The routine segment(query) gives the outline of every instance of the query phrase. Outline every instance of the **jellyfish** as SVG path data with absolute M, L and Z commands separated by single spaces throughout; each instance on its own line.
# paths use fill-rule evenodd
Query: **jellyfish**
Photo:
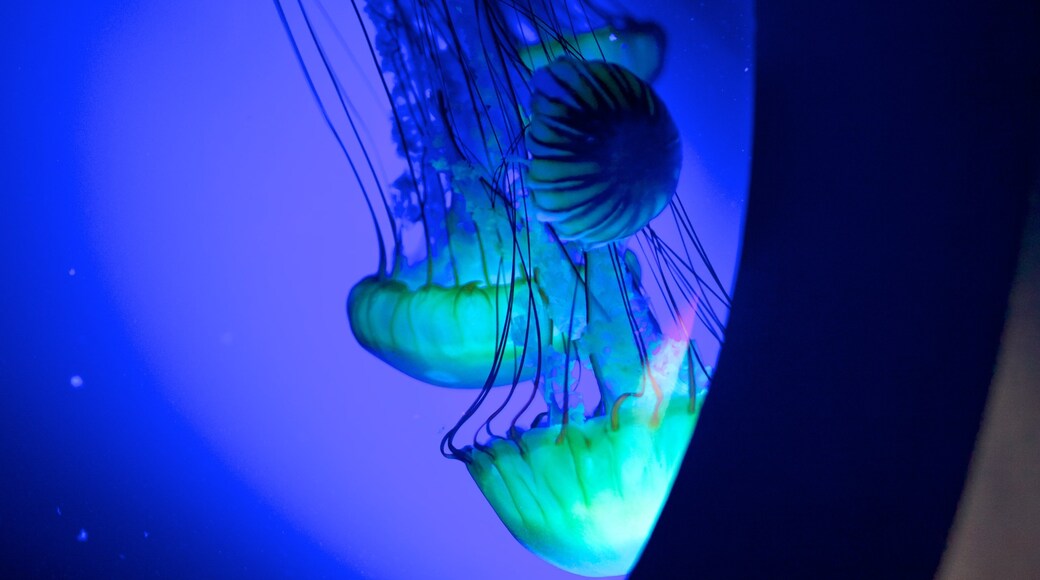
M 377 270 L 350 289 L 346 311 L 355 338 L 369 352 L 402 372 L 433 386 L 474 389 L 474 399 L 440 441 L 442 454 L 463 464 L 508 531 L 533 553 L 559 567 L 586 576 L 624 575 L 634 564 L 666 499 L 708 391 L 711 369 L 691 335 L 695 324 L 719 341 L 729 298 L 707 257 L 676 187 L 682 162 L 680 135 L 663 98 L 651 85 L 664 64 L 665 47 L 660 26 L 588 2 L 414 1 L 370 0 L 364 10 L 350 2 L 377 77 L 377 89 L 391 106 L 390 124 L 401 174 L 389 183 L 382 181 L 351 99 L 358 83 L 342 83 L 321 30 L 336 30 L 332 18 L 317 24 L 302 0 L 297 2 L 298 23 L 291 25 L 279 0 L 275 2 L 317 102 L 349 163 L 380 243 Z M 669 218 L 675 234 L 669 238 L 654 227 L 654 218 Z
M 538 219 L 551 224 L 561 240 L 577 242 L 586 247 L 594 247 L 629 238 L 663 210 L 672 197 L 678 181 L 682 153 L 678 130 L 664 104 L 650 85 L 622 66 L 604 61 L 584 61 L 569 57 L 562 57 L 535 72 L 533 80 L 532 119 L 525 133 L 531 161 L 528 173 L 528 186 Z
M 499 112 L 492 127 L 467 122 L 452 100 L 468 91 L 475 107 L 484 108 L 490 91 L 474 88 L 477 76 L 488 72 L 465 67 L 459 37 L 474 32 L 447 19 L 446 4 L 422 3 L 425 21 L 402 21 L 412 13 L 395 2 L 369 2 L 365 9 L 377 32 L 373 36 L 364 28 L 366 42 L 380 74 L 394 72 L 394 83 L 381 78 L 380 87 L 393 107 L 393 133 L 398 155 L 406 163 L 401 175 L 391 184 L 382 183 L 345 85 L 330 64 L 327 49 L 316 32 L 327 12 L 318 3 L 317 17 L 301 2 L 296 5 L 321 67 L 314 75 L 306 65 L 303 70 L 325 116 L 349 162 L 375 226 L 380 249 L 377 271 L 352 287 L 347 300 L 348 319 L 355 338 L 368 352 L 406 374 L 431 385 L 458 388 L 481 388 L 489 381 L 499 385 L 532 378 L 538 361 L 523 354 L 532 340 L 529 332 L 519 333 L 511 329 L 527 325 L 525 302 L 538 311 L 545 295 L 518 260 L 513 227 L 518 227 L 503 185 L 517 173 L 501 162 L 508 153 L 503 135 L 515 131 L 511 111 Z M 376 212 L 380 205 L 390 232 L 386 241 Z M 332 96 L 320 94 L 318 75 L 324 73 Z M 555 335 L 548 327 L 539 336 L 544 346 L 550 345 Z M 287 28 L 288 24 L 282 3 L 275 3 Z M 334 112 L 341 114 L 343 126 L 333 123 Z M 302 63 L 301 47 L 289 33 Z M 363 18 L 357 4 L 352 5 L 357 19 Z M 353 139 L 357 146 L 352 152 L 345 143 Z

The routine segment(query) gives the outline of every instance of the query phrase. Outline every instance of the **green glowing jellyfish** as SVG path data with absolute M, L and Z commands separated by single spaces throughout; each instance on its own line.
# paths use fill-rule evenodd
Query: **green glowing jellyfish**
M 462 203 L 457 204 L 448 210 L 449 221 L 442 237 L 447 248 L 409 267 L 401 249 L 395 251 L 395 266 L 389 274 L 377 274 L 361 280 L 350 291 L 347 311 L 353 333 L 363 347 L 395 368 L 415 378 L 434 385 L 459 388 L 480 388 L 490 379 L 496 384 L 507 384 L 517 380 L 531 380 L 536 370 L 535 360 L 522 357 L 531 337 L 506 331 L 524 323 L 529 300 L 532 308 L 545 308 L 544 294 L 536 283 L 521 269 L 505 268 L 502 254 L 505 241 L 493 225 L 480 226 L 467 216 L 460 218 Z M 481 213 L 475 206 L 483 201 L 475 195 L 468 203 L 470 211 Z M 548 348 L 553 334 L 547 330 L 542 336 L 542 344 Z M 490 208 L 484 206 L 483 213 L 491 214 Z

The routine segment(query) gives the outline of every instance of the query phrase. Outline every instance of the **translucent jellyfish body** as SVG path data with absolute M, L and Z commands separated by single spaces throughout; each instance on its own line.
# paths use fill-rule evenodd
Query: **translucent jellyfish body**
M 375 355 L 406 374 L 428 383 L 447 387 L 480 388 L 490 376 L 498 377 L 495 383 L 506 383 L 516 380 L 531 380 L 535 367 L 520 368 L 520 345 L 500 340 L 514 298 L 526 295 L 532 290 L 527 282 L 501 285 L 483 285 L 475 281 L 459 286 L 426 285 L 415 288 L 392 278 L 368 277 L 353 287 L 348 298 L 348 314 L 353 332 L 359 343 Z
M 486 498 L 512 534 L 530 550 L 559 567 L 584 576 L 609 576 L 626 574 L 633 567 L 660 512 L 694 430 L 698 413 L 689 411 L 695 405 L 686 397 L 675 397 L 655 415 L 644 406 L 626 406 L 617 414 L 615 427 L 608 416 L 598 416 L 564 429 L 559 425 L 531 429 L 515 440 L 497 439 L 486 449 L 474 454 L 467 467 Z
M 463 211 L 461 199 L 447 209 L 448 218 L 443 238 L 431 243 L 433 256 L 426 256 L 409 266 L 403 252 L 398 253 L 396 266 L 390 274 L 378 274 L 364 278 L 351 289 L 347 303 L 348 318 L 355 337 L 364 348 L 400 371 L 429 384 L 455 388 L 481 388 L 488 380 L 497 385 L 532 379 L 538 363 L 533 356 L 524 356 L 526 345 L 536 340 L 548 349 L 554 334 L 548 329 L 538 336 L 525 331 L 528 302 L 534 309 L 544 309 L 546 298 L 539 285 L 523 271 L 504 268 L 503 245 L 508 243 L 494 227 L 494 221 L 481 226 L 473 222 L 470 212 L 476 211 L 477 215 L 491 214 L 491 208 L 475 209 L 485 201 L 474 197 Z

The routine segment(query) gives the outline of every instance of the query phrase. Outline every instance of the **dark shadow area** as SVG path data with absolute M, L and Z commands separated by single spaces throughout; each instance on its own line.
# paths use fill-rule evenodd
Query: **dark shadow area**
M 949 4 L 937 9 L 913 3 L 761 2 L 758 8 L 756 115 L 753 171 L 744 250 L 727 337 L 712 392 L 671 497 L 633 578 L 697 577 L 702 578 L 931 578 L 938 566 L 960 496 L 994 368 L 1031 185 L 1036 178 L 1040 122 L 1040 8 L 1031 2 Z

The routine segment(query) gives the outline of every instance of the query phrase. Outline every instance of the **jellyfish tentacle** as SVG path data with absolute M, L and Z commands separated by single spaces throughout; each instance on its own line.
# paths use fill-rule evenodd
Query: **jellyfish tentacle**
M 333 134 L 340 149 L 347 159 L 352 173 L 361 192 L 376 232 L 379 254 L 377 271 L 386 272 L 386 249 L 382 231 L 368 191 L 353 158 L 349 155 L 347 147 L 338 129 L 332 121 L 327 107 L 318 90 L 313 76 L 304 63 L 301 48 L 288 22 L 281 0 L 276 0 L 275 5 L 281 23 L 289 38 L 295 56 L 300 65 L 311 93 L 315 100 L 327 125 Z M 354 131 L 354 136 L 372 174 L 391 227 L 391 231 L 396 232 L 396 224 L 380 182 L 377 176 L 366 147 L 354 124 L 353 116 L 350 112 L 349 100 L 337 79 L 333 76 L 337 97 Z M 301 3 L 300 8 L 308 29 L 308 37 L 318 50 L 326 71 L 331 75 L 332 71 L 318 37 L 314 32 L 306 12 Z

